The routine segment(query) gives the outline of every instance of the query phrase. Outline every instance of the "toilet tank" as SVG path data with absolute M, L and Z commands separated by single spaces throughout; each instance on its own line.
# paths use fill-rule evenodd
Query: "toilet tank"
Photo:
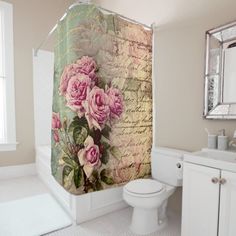
M 188 152 L 186 152 L 186 151 L 168 148 L 160 147 L 156 147 L 152 149 L 151 156 L 151 164 L 152 178 L 157 180 L 163 183 L 173 186 L 182 186 L 182 182 L 183 166 L 182 162 L 183 160 L 183 155 Z

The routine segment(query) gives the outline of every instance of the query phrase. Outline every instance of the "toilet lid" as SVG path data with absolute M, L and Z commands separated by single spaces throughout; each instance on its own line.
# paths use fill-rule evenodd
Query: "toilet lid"
M 148 179 L 136 179 L 138 180 L 134 180 L 125 185 L 125 189 L 130 192 L 140 194 L 151 194 L 159 192 L 163 189 L 163 185 L 157 181 L 156 180 Z

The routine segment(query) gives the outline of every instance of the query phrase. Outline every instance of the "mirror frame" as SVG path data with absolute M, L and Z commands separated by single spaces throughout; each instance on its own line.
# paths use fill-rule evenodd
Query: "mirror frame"
M 203 114 L 204 118 L 209 119 L 236 119 L 236 103 L 223 103 L 223 91 L 224 69 L 224 49 L 223 47 L 224 43 L 236 42 L 236 21 L 213 29 L 206 31 L 205 67 L 204 84 L 204 110 Z M 215 58 L 212 57 L 214 49 L 211 52 L 211 39 L 218 39 L 219 46 L 218 51 L 218 63 L 217 67 L 216 72 L 212 73 L 212 68 L 210 68 L 214 63 Z M 231 32 L 229 31 L 235 28 L 235 35 L 231 38 L 227 40 L 223 40 L 223 32 L 227 32 L 225 31 Z M 218 34 L 221 35 L 222 41 L 215 37 L 213 37 Z M 235 90 L 236 93 L 236 87 Z

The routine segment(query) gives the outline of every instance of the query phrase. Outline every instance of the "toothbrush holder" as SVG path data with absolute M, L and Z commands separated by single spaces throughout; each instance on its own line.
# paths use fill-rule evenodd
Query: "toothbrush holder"
M 208 148 L 211 149 L 216 149 L 217 147 L 217 135 L 213 135 L 209 134 L 208 137 Z
M 223 136 L 218 136 L 218 149 L 221 150 L 227 150 L 228 148 L 228 137 L 226 136 L 221 135 Z

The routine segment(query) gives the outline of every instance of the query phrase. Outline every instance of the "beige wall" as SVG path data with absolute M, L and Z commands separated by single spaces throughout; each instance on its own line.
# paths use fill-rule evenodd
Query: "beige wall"
M 193 151 L 205 146 L 207 141 L 204 129 L 206 127 L 215 132 L 219 129 L 226 128 L 226 133 L 231 136 L 236 126 L 236 121 L 209 121 L 202 119 L 203 101 L 204 43 L 204 32 L 209 29 L 236 19 L 236 0 L 230 0 L 225 1 L 219 0 L 198 0 L 169 0 L 164 2 L 160 0 L 150 0 L 149 2 L 132 0 L 96 0 L 102 6 L 143 22 L 150 25 L 154 21 L 159 24 L 156 34 L 157 60 L 156 65 L 157 75 L 156 80 L 158 84 L 156 96 L 158 115 L 156 131 L 157 131 L 157 145 L 168 146 Z M 15 61 L 16 115 L 17 139 L 19 143 L 16 152 L 0 152 L 0 166 L 29 163 L 34 161 L 33 99 L 32 60 L 32 49 L 38 45 L 65 10 L 71 0 L 45 0 L 41 1 L 31 0 L 7 0 L 14 4 L 14 39 Z M 46 48 L 52 48 L 52 42 Z
M 156 39 L 155 46 L 156 50 L 155 65 L 157 87 L 156 96 L 157 119 L 156 128 L 157 136 L 156 145 L 165 146 L 194 151 L 207 146 L 207 136 L 204 130 L 205 127 L 215 133 L 220 129 L 225 128 L 227 135 L 232 136 L 233 132 L 236 128 L 236 121 L 218 121 L 206 120 L 202 118 L 203 109 L 204 71 L 205 35 L 205 31 L 220 25 L 236 20 L 235 8 L 236 10 L 236 1 L 232 0 L 223 1 L 215 0 L 211 0 L 207 1 L 203 0 L 196 1 L 190 0 L 178 0 L 158 1 L 150 0 L 148 5 L 146 1 L 139 1 L 135 6 L 133 0 L 116 0 L 112 1 L 104 0 L 98 2 L 104 7 L 135 19 L 147 24 L 153 22 L 157 22 Z
M 59 17 L 61 17 L 69 4 L 69 0 L 10 0 L 6 2 L 13 3 L 14 19 L 14 36 L 15 70 L 15 80 L 16 102 L 16 134 L 19 144 L 17 147 L 17 151 L 11 152 L 0 152 L 0 166 L 15 165 L 33 162 L 35 157 L 34 148 L 34 126 L 33 103 L 33 89 L 32 66 L 32 48 L 37 47 L 44 38 L 48 32 L 55 24 Z M 45 47 L 52 49 L 52 43 L 50 43 Z
M 200 149 L 207 146 L 207 136 L 204 130 L 205 127 L 216 134 L 219 129 L 226 128 L 226 134 L 232 137 L 233 132 L 236 128 L 236 121 L 222 121 L 206 120 L 202 118 L 203 109 L 204 75 L 205 32 L 205 31 L 213 27 L 227 22 L 233 19 L 234 15 L 221 20 L 214 18 L 202 20 L 183 26 L 179 24 L 156 32 L 157 58 L 157 113 L 157 144 L 161 146 L 168 146 L 193 151 Z

